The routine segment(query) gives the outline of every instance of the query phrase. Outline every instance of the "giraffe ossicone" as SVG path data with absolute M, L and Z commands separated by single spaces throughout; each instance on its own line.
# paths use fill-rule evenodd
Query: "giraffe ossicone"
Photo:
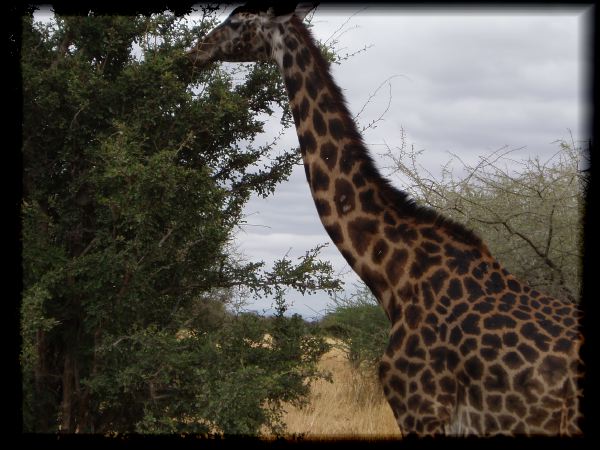
M 579 404 L 582 393 L 579 383 L 584 368 L 578 352 L 584 340 L 578 329 L 580 313 L 575 305 L 540 294 L 508 273 L 491 255 L 486 245 L 473 232 L 428 208 L 421 207 L 380 175 L 346 106 L 344 98 L 303 19 L 310 8 L 296 8 L 250 2 L 235 9 L 225 21 L 205 36 L 189 53 L 190 61 L 197 67 L 216 61 L 242 62 L 273 61 L 279 66 L 285 83 L 301 149 L 306 175 L 319 217 L 334 244 L 379 301 L 391 322 L 389 343 L 380 363 L 379 375 L 387 399 L 402 432 L 419 434 L 532 435 L 576 435 L 581 433 Z

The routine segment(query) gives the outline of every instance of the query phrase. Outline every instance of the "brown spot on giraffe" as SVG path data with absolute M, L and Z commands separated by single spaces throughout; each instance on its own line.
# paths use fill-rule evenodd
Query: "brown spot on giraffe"
M 344 178 L 339 178 L 335 181 L 334 192 L 334 203 L 335 203 L 338 216 L 344 216 L 353 212 L 355 208 L 355 190 L 351 182 Z
M 579 434 L 582 364 L 579 353 L 583 341 L 578 329 L 579 313 L 574 304 L 547 297 L 509 274 L 491 255 L 485 244 L 471 231 L 428 208 L 418 206 L 405 193 L 394 188 L 378 171 L 346 106 L 341 90 L 335 83 L 310 31 L 302 23 L 302 10 L 275 18 L 273 10 L 246 5 L 236 8 L 224 22 L 203 38 L 189 53 L 190 61 L 199 67 L 213 61 L 273 61 L 279 66 L 289 97 L 307 177 L 322 224 L 346 260 L 371 289 L 392 322 L 389 343 L 381 361 L 379 374 L 383 389 L 400 429 L 405 433 L 426 434 L 448 433 L 485 435 L 504 434 L 527 434 L 566 435 Z
M 331 142 L 327 142 L 322 144 L 320 148 L 320 157 L 325 163 L 329 170 L 333 170 L 337 163 L 337 156 L 338 150 L 336 146 Z

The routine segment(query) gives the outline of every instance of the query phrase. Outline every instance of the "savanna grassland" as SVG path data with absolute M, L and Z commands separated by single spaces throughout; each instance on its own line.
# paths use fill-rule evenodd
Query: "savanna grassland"
M 307 439 L 334 439 L 338 438 L 363 439 L 387 439 L 400 438 L 401 434 L 375 374 L 363 373 L 352 367 L 344 352 L 331 339 L 332 349 L 321 357 L 320 369 L 331 372 L 332 382 L 321 379 L 312 384 L 308 405 L 302 408 L 287 406 L 284 418 L 289 436 L 295 436 Z

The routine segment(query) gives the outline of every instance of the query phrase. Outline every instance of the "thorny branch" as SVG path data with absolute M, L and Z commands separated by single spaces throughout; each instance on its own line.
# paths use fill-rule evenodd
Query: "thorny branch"
M 367 100 L 363 105 L 357 114 L 353 117 L 354 121 L 357 121 L 358 117 L 362 114 L 367 106 L 373 99 L 383 86 L 387 83 L 389 91 L 388 94 L 388 101 L 386 106 L 382 113 L 375 119 L 374 119 L 366 125 L 361 128 L 361 132 L 363 132 L 367 129 L 372 128 L 372 129 L 376 128 L 375 124 L 382 121 L 383 117 L 389 110 L 391 105 L 392 97 L 392 86 L 390 80 L 394 78 L 401 76 L 399 75 L 393 75 L 382 82 L 369 96 Z
M 352 18 L 361 12 L 367 9 L 367 7 L 363 7 L 365 8 L 360 9 L 352 14 L 335 30 L 334 31 L 323 43 L 325 45 L 331 40 L 337 41 L 337 38 L 347 31 L 349 30 L 342 31 L 345 26 L 349 23 Z M 341 33 L 337 36 L 335 36 L 339 33 Z

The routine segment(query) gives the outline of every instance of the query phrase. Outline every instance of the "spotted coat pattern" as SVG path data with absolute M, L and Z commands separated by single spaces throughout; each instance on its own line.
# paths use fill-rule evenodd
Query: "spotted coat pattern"
M 320 218 L 328 234 L 346 260 L 376 296 L 392 324 L 389 343 L 380 364 L 379 375 L 387 399 L 402 432 L 422 435 L 441 433 L 487 435 L 502 434 L 579 434 L 579 378 L 583 375 L 579 351 L 583 339 L 578 330 L 579 312 L 573 304 L 543 295 L 510 275 L 492 256 L 486 246 L 473 232 L 427 208 L 417 206 L 406 194 L 392 187 L 377 171 L 325 61 L 298 14 L 279 16 L 242 6 L 189 53 L 197 67 L 215 60 L 230 61 L 274 60 L 281 69 L 297 131 L 307 180 Z

